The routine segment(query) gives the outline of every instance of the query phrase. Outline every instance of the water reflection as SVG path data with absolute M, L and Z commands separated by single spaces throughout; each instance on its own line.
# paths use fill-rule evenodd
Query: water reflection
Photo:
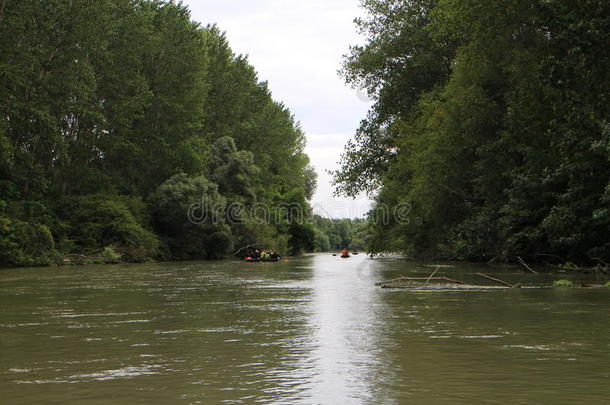
M 364 256 L 342 259 L 328 255 L 314 256 L 313 287 L 311 307 L 312 311 L 309 325 L 313 350 L 308 361 L 315 372 L 310 384 L 309 395 L 317 403 L 365 402 L 369 403 L 381 400 L 379 389 L 387 375 L 389 368 L 385 361 L 384 351 L 387 344 L 384 338 L 383 318 L 389 314 L 389 310 L 381 299 L 379 290 L 370 287 L 375 283 L 374 271 L 375 263 L 370 261 Z

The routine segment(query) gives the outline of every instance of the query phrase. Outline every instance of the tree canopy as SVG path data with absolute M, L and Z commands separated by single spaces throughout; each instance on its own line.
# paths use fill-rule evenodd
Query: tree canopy
M 93 253 L 110 246 L 130 261 L 150 258 L 187 259 L 225 257 L 235 244 L 265 241 L 277 248 L 298 253 L 314 242 L 310 231 L 284 224 L 262 223 L 251 217 L 244 223 L 193 224 L 187 220 L 188 207 L 205 197 L 217 204 L 215 209 L 228 210 L 233 202 L 249 208 L 258 203 L 272 209 L 297 191 L 302 193 L 303 212 L 309 213 L 308 201 L 315 187 L 315 175 L 304 152 L 305 137 L 288 108 L 272 98 L 266 82 L 261 81 L 247 57 L 233 53 L 223 32 L 216 26 L 203 27 L 192 20 L 188 9 L 179 2 L 156 0 L 6 0 L 0 2 L 0 224 L 0 265 L 47 264 L 59 255 Z
M 600 0 L 547 0 L 506 2 L 497 0 L 365 0 L 368 17 L 356 22 L 366 37 L 366 45 L 352 48 L 344 63 L 343 74 L 348 83 L 365 89 L 376 101 L 352 143 L 348 144 L 335 179 L 340 193 L 353 196 L 363 191 L 374 192 L 378 208 L 390 209 L 401 204 L 410 206 L 410 218 L 385 222 L 372 217 L 376 228 L 370 245 L 376 249 L 403 251 L 414 255 L 479 260 L 525 256 L 538 259 L 593 263 L 610 261 L 609 179 L 610 96 L 610 3 Z

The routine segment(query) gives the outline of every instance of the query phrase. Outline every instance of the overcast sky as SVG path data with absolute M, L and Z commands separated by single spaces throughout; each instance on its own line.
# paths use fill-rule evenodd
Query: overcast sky
M 364 196 L 355 200 L 332 197 L 333 191 L 327 169 L 335 169 L 346 142 L 352 136 L 371 105 L 346 85 L 336 72 L 341 67 L 342 55 L 347 53 L 350 45 L 363 43 L 352 20 L 363 13 L 358 0 L 223 0 L 186 0 L 182 2 L 190 7 L 193 19 L 204 24 L 217 23 L 220 29 L 226 32 L 232 48 L 237 54 L 246 54 L 259 73 L 259 79 L 268 81 L 275 100 L 283 102 L 294 114 L 307 136 L 307 152 L 318 174 L 318 188 L 312 202 L 316 212 L 333 217 L 352 217 L 364 215 L 370 206 L 368 199 Z

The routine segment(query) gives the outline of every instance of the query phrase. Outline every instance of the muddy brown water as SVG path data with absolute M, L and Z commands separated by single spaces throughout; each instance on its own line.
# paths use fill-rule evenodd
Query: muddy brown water
M 485 289 L 409 291 L 377 288 L 374 283 L 402 275 L 426 277 L 436 267 L 393 256 L 372 260 L 363 255 L 346 259 L 320 254 L 273 263 L 211 262 L 0 270 L 0 404 L 240 404 L 263 403 L 346 404 L 610 404 L 610 289 Z M 474 281 L 476 272 L 484 272 L 507 281 L 543 285 L 568 275 L 526 274 L 519 269 L 466 265 L 443 266 L 437 274 Z

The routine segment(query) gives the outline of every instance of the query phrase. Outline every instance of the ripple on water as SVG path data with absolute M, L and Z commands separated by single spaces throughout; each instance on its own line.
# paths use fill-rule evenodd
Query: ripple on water
M 46 326 L 50 324 L 46 322 L 31 322 L 33 323 L 28 323 L 8 324 L 0 324 L 0 328 L 10 328 L 25 327 L 42 326 Z
M 70 318 L 93 317 L 107 317 L 126 316 L 141 315 L 145 315 L 145 312 L 136 312 L 114 313 L 73 313 L 65 311 L 52 315 L 57 318 Z
M 69 377 L 70 380 L 83 380 L 104 381 L 137 377 L 140 376 L 156 375 L 161 373 L 159 369 L 163 367 L 159 365 L 146 365 L 148 366 L 132 367 L 126 367 L 117 369 L 105 370 L 97 373 L 74 375 Z
M 465 335 L 463 336 L 459 336 L 460 339 L 492 339 L 503 338 L 506 336 L 502 335 Z
M 165 331 L 161 330 L 154 331 L 154 334 L 159 335 L 171 335 L 175 334 L 196 333 L 230 333 L 247 334 L 251 334 L 255 333 L 255 330 L 226 327 L 228 328 L 201 329 L 187 329 L 169 330 Z

